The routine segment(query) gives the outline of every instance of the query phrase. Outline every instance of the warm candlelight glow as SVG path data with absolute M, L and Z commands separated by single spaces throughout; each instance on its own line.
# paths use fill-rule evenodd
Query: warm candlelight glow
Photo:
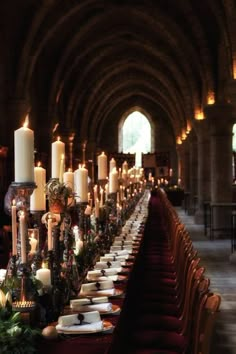
M 29 115 L 27 114 L 24 122 L 23 125 L 24 128 L 27 128 L 29 124 Z
M 207 102 L 210 106 L 211 105 L 215 103 L 215 96 L 213 91 L 211 91 L 208 93 Z
M 197 120 L 201 120 L 205 119 L 203 112 L 201 109 L 197 109 L 199 110 L 196 110 L 195 115 L 195 119 Z
M 234 57 L 233 60 L 233 78 L 236 79 L 236 57 Z
M 13 310 L 22 311 L 30 310 L 31 309 L 35 307 L 36 305 L 37 304 L 33 301 L 31 301 L 23 300 L 23 299 L 19 301 L 16 301 L 12 304 Z
M 183 128 L 182 132 L 181 139 L 184 140 L 187 138 L 187 135 L 185 130 Z
M 187 127 L 186 134 L 189 134 L 191 130 L 191 125 L 190 121 L 187 121 Z
M 52 131 L 54 133 L 57 129 L 57 128 L 59 125 L 59 123 L 56 123 Z
M 179 145 L 183 144 L 182 143 L 182 140 L 180 136 L 179 135 L 176 139 L 176 143 Z

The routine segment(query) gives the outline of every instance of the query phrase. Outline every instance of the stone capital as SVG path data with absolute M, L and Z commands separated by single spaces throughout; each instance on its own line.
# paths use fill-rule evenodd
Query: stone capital
M 197 136 L 198 142 L 202 142 L 209 139 L 209 128 L 210 130 L 209 120 L 205 119 L 201 120 L 195 120 L 193 123 L 194 128 Z
M 234 106 L 229 103 L 223 102 L 221 103 L 217 103 L 212 105 L 208 105 L 204 108 L 204 112 L 207 120 L 209 121 L 210 129 L 210 133 L 213 135 L 228 135 L 232 134 L 232 131 L 233 125 L 236 119 L 235 110 Z

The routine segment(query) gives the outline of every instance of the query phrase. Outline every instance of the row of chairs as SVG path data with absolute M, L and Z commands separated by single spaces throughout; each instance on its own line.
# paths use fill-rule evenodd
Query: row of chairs
M 219 310 L 221 299 L 220 295 L 210 292 L 210 280 L 204 275 L 205 269 L 194 247 L 189 234 L 179 219 L 177 214 L 162 190 L 158 190 L 150 196 L 149 213 L 144 233 L 143 242 L 127 287 L 127 294 L 117 327 L 114 333 L 113 339 L 107 354 L 174 354 L 178 353 L 187 354 L 209 354 L 212 334 L 216 315 Z

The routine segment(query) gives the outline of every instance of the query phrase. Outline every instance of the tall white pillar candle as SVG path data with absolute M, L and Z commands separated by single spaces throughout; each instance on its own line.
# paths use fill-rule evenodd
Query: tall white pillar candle
M 40 166 L 34 167 L 34 175 L 36 186 L 31 196 L 30 197 L 30 210 L 33 211 L 41 211 L 46 210 L 46 197 L 45 193 L 46 177 L 46 170 L 39 165 Z
M 72 169 L 68 169 L 68 171 L 66 172 L 64 172 L 63 176 L 63 180 L 64 184 L 72 189 L 72 193 L 74 190 L 74 173 L 70 170 Z
M 74 186 L 76 197 L 77 202 L 88 202 L 88 170 L 85 168 L 81 166 L 79 166 L 79 167 L 74 173 Z
M 21 253 L 20 251 L 21 257 L 21 261 L 22 263 L 26 263 L 27 262 L 26 245 L 26 230 L 27 232 L 25 216 L 24 212 L 21 212 L 19 219 L 20 238 L 21 243 L 20 248 L 21 246 Z
M 122 165 L 122 172 L 124 172 L 124 170 L 127 174 L 128 170 L 128 165 L 127 161 L 124 161 Z
M 12 205 L 11 211 L 12 223 L 12 256 L 17 255 L 17 226 L 16 213 L 16 209 L 15 200 L 13 200 Z
M 98 156 L 98 180 L 102 180 L 106 179 L 108 174 L 107 173 L 107 157 L 104 152 L 101 152 L 103 153 Z
M 63 180 L 63 176 L 65 169 L 65 157 L 63 153 L 61 156 L 60 165 L 59 178 L 59 182 L 61 182 L 62 184 Z
M 110 195 L 112 193 L 116 193 L 118 189 L 118 173 L 116 169 L 117 168 L 113 168 L 113 169 L 109 174 L 109 191 Z
M 104 196 L 104 192 L 103 188 L 101 188 L 100 193 L 100 207 L 103 207 L 104 201 L 103 200 Z
M 99 216 L 99 203 L 100 205 L 98 197 L 95 201 L 95 217 L 98 218 Z
M 34 132 L 27 127 L 28 123 L 27 120 L 23 126 L 14 132 L 14 162 L 15 178 L 15 182 L 34 182 Z
M 114 169 L 112 168 L 116 168 L 116 162 L 114 158 L 112 158 L 109 163 L 109 172 L 110 172 Z
M 65 145 L 61 140 L 60 142 L 60 137 L 58 137 L 57 141 L 53 142 L 51 146 L 51 167 L 52 171 L 51 172 L 51 177 L 54 178 L 60 178 L 61 164 L 62 155 L 65 155 Z

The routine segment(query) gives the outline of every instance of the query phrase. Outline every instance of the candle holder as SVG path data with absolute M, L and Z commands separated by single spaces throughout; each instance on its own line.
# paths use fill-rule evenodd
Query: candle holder
M 33 182 L 12 182 L 10 186 L 12 200 L 14 199 L 15 200 L 15 204 L 18 211 L 18 217 L 23 211 L 26 219 L 26 224 L 30 223 L 29 222 L 30 196 L 33 192 L 37 185 Z M 22 231 L 19 230 L 17 244 L 18 254 L 20 254 L 20 262 L 24 263 L 25 259 L 22 259 L 22 251 L 26 252 L 25 257 L 27 257 L 27 251 L 29 251 L 29 244 L 27 234 L 27 229 L 24 230 L 25 235 L 20 234 Z M 25 244 L 26 249 L 22 250 L 23 245 L 22 247 L 21 237 L 24 238 L 25 236 Z
M 30 207 L 30 196 L 33 192 L 36 187 L 36 184 L 33 182 L 12 182 L 10 186 L 13 194 L 13 198 L 11 199 L 15 199 L 15 204 L 16 202 L 17 209 L 23 210 L 28 212 Z
M 30 276 L 30 269 L 28 265 L 26 264 L 21 263 L 18 270 L 18 273 L 20 281 L 20 286 L 18 290 L 18 295 L 12 304 L 12 310 L 15 311 L 20 312 L 21 316 L 21 319 L 28 324 L 33 324 L 34 322 L 34 317 L 36 316 L 33 316 L 35 312 L 37 304 L 35 300 L 36 298 L 36 289 L 34 292 L 34 286 L 32 280 Z
M 37 229 L 38 229 L 38 252 L 40 253 L 43 251 L 45 244 L 46 237 L 45 228 L 43 225 L 42 221 L 42 217 L 45 213 L 45 211 L 41 210 L 37 211 L 31 211 L 31 224 L 32 228 Z

